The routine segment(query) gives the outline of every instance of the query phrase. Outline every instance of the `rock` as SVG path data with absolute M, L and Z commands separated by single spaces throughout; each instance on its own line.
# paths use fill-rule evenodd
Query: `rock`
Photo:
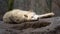
M 0 19 L 1 21 L 4 14 L 8 9 L 8 0 L 0 0 Z
M 11 24 L 1 23 L 0 26 L 0 30 L 1 28 L 0 33 L 3 34 L 60 34 L 60 17 L 53 17 L 51 18 L 40 19 L 37 21 L 31 22 L 27 22 L 20 24 Z M 2 20 L 1 22 L 3 22 Z M 45 24 L 45 25 L 44 26 L 44 24 Z

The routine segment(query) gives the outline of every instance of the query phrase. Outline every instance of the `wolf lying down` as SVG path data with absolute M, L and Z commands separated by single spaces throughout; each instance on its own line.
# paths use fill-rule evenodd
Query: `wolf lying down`
M 53 11 L 52 13 L 43 14 L 41 15 L 37 15 L 35 12 L 31 11 L 25 11 L 18 9 L 13 9 L 13 10 L 6 12 L 3 17 L 3 21 L 6 23 L 18 23 L 18 24 L 23 22 L 34 21 L 39 20 L 39 18 L 50 16 L 53 16 L 54 15 Z

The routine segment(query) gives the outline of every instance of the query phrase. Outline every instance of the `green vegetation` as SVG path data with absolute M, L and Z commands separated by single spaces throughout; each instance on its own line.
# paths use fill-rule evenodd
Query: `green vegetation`
M 14 0 L 9 0 L 8 3 L 8 11 L 13 9 L 13 4 Z
M 52 5 L 52 0 L 46 0 L 48 8 L 49 8 L 49 9 L 51 13 Z

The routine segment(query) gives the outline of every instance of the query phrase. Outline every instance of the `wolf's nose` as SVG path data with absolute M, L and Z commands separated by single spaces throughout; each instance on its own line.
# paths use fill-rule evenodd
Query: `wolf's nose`
M 38 16 L 37 20 L 41 19 L 39 18 Z

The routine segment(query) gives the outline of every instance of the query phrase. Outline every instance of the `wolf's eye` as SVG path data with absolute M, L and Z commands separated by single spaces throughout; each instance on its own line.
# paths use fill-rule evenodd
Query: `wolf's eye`
M 33 17 L 34 16 L 30 17 L 33 18 Z
M 29 16 L 25 15 L 23 16 L 27 17 Z

